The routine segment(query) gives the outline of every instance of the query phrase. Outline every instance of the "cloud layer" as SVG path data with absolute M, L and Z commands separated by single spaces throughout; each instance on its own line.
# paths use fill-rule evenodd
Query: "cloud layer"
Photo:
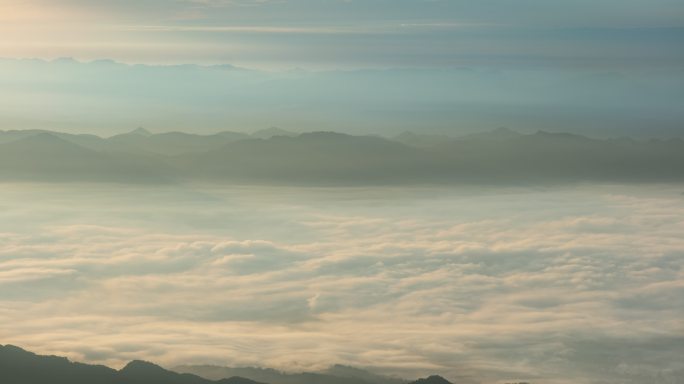
M 420 189 L 333 190 L 188 188 L 181 191 L 147 188 L 128 190 L 89 186 L 89 195 L 81 195 L 75 187 L 7 186 L 2 189 L 0 231 L 0 340 L 41 352 L 67 355 L 77 360 L 118 365 L 138 357 L 172 366 L 183 362 L 268 366 L 297 371 L 341 363 L 409 376 L 440 373 L 467 383 L 525 380 L 553 383 L 675 383 L 682 373 L 684 294 L 682 267 L 684 201 L 678 187 L 588 187 L 561 190 L 451 191 Z

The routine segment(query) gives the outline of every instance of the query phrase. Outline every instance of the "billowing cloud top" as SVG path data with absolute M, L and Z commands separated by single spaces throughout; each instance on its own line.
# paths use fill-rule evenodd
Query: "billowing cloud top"
M 159 188 L 4 185 L 0 195 L 0 338 L 35 351 L 120 367 L 130 359 L 147 359 L 167 366 L 192 363 L 241 366 L 262 365 L 293 371 L 322 369 L 336 362 L 408 377 L 440 373 L 460 383 L 528 381 L 542 383 L 677 383 L 684 373 L 682 328 L 684 200 L 679 186 L 611 186 L 552 189 L 458 190 L 407 188 L 317 190 L 246 188 Z

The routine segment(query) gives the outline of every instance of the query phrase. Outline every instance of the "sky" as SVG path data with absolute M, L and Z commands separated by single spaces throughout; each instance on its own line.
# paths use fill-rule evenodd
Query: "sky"
M 504 127 L 529 133 L 539 130 L 572 132 L 595 137 L 683 137 L 684 85 L 684 3 L 676 0 L 481 0 L 142 0 L 138 1 L 30 0 L 0 2 L 0 129 L 43 129 L 108 136 L 143 127 L 153 132 L 182 131 L 207 134 L 225 130 L 250 132 L 275 126 L 297 132 L 331 130 L 349 133 L 393 136 L 406 131 L 454 136 Z M 229 65 L 249 71 L 215 71 L 211 65 Z
M 178 364 L 207 364 L 272 367 L 292 372 L 322 369 L 338 363 L 409 378 L 440 374 L 459 384 L 524 382 L 558 384 L 678 384 L 684 372 L 684 275 L 684 197 L 681 185 L 588 185 L 553 188 L 316 188 L 184 186 L 153 187 L 82 184 L 5 184 L 0 191 L 0 340 L 40 353 L 67 356 L 73 360 L 121 367 L 131 359 L 146 359 L 170 368 Z
M 2 56 L 52 58 L 65 56 L 86 59 L 108 58 L 131 63 L 230 63 L 249 67 L 275 69 L 290 68 L 445 67 L 468 65 L 506 67 L 671 67 L 680 65 L 684 54 L 679 47 L 684 34 L 684 5 L 678 0 L 517 0 L 231 0 L 142 0 L 138 1 L 30 0 L 17 1 L 1 0 L 0 5 L 0 44 Z
M 338 71 L 261 71 L 236 69 L 232 67 L 126 65 L 108 61 L 84 62 L 64 59 L 47 61 L 0 59 L 0 129 L 40 129 L 111 136 L 143 127 L 154 133 L 177 131 L 206 134 L 222 131 L 251 132 L 275 126 L 294 132 L 333 131 L 363 135 L 374 134 L 392 137 L 406 131 L 457 136 L 504 127 L 525 133 L 533 133 L 539 130 L 576 133 L 594 137 L 672 138 L 684 136 L 684 71 L 677 69 L 650 69 L 614 70 L 541 68 L 533 69 L 497 69 L 478 67 L 431 69 L 366 69 Z

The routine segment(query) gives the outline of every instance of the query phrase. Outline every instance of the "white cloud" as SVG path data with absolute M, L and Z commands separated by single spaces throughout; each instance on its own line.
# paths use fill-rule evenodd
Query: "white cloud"
M 132 191 L 118 195 L 91 189 L 89 199 L 76 208 L 74 190 L 29 189 L 25 194 L 0 193 L 14 202 L 2 215 L 1 233 L 0 260 L 0 340 L 45 353 L 67 354 L 75 359 L 117 365 L 134 358 L 148 359 L 170 366 L 181 362 L 271 366 L 290 370 L 319 368 L 337 362 L 412 376 L 438 372 L 465 381 L 526 380 L 553 383 L 641 383 L 647 376 L 669 383 L 683 368 L 677 357 L 681 354 L 681 319 L 684 314 L 683 294 L 684 202 L 675 190 L 624 187 L 621 195 L 614 194 L 615 187 L 476 194 L 409 192 L 385 198 L 352 191 L 343 201 L 320 190 L 281 194 L 272 190 L 205 191 L 201 194 L 162 195 Z M 38 203 L 24 210 L 22 199 Z

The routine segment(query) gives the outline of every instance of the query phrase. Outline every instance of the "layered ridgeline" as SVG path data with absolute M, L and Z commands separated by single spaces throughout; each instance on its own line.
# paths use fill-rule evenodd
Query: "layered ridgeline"
M 230 132 L 202 135 L 177 132 L 154 134 L 140 128 L 131 132 L 106 138 L 90 135 L 78 135 L 38 130 L 0 131 L 0 181 L 91 181 L 137 183 L 164 183 L 192 181 L 243 183 L 364 185 L 371 184 L 439 183 L 503 184 L 554 183 L 593 181 L 616 182 L 684 182 L 684 139 L 595 139 L 573 134 L 543 132 L 524 134 L 505 129 L 454 138 L 407 133 L 391 138 L 372 136 L 358 136 L 329 132 L 294 133 L 274 128 L 251 134 Z
M 50 129 L 71 132 L 116 132 L 121 127 L 139 124 L 157 131 L 173 131 L 193 127 L 204 134 L 228 127 L 265 127 L 275 124 L 300 131 L 330 130 L 356 134 L 374 132 L 390 135 L 417 127 L 425 131 L 458 131 L 462 127 L 478 131 L 500 126 L 533 131 L 547 129 L 602 136 L 668 137 L 682 133 L 684 76 L 680 64 L 668 69 L 629 64 L 625 67 L 604 66 L 534 66 L 534 71 L 519 65 L 483 65 L 479 64 L 451 67 L 338 70 L 320 71 L 308 69 L 276 71 L 261 71 L 225 65 L 132 65 L 106 60 L 87 62 L 66 58 L 52 60 L 0 58 L 0 127 L 22 129 L 51 125 Z M 661 43 L 663 38 L 653 31 L 645 34 Z
M 192 374 L 206 378 L 216 380 L 227 377 L 245 377 L 257 381 L 272 384 L 409 384 L 409 380 L 379 375 L 361 369 L 340 365 L 335 365 L 323 371 L 317 372 L 293 373 L 287 373 L 272 369 L 249 367 L 243 367 L 237 368 L 206 365 L 184 365 L 173 368 L 173 371 Z
M 194 384 L 283 384 L 287 383 L 298 384 L 452 384 L 441 376 L 433 376 L 413 382 L 377 375 L 351 367 L 333 366 L 327 372 L 315 373 L 287 374 L 270 369 L 248 368 L 227 368 L 204 366 L 187 366 L 176 368 L 179 372 L 190 371 L 195 373 L 178 373 L 144 361 L 132 361 L 119 371 L 105 366 L 84 364 L 72 362 L 63 357 L 37 355 L 12 345 L 0 346 L 0 383 L 17 384 Z M 235 375 L 239 372 L 240 376 Z

